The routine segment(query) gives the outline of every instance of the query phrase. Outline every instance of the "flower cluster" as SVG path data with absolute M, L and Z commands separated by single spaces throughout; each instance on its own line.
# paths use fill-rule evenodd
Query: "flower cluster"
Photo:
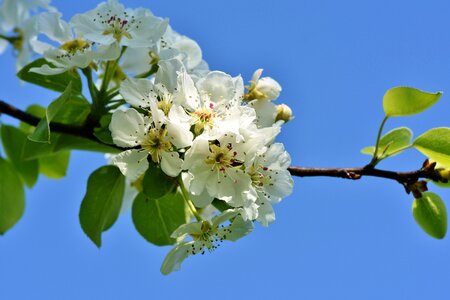
M 164 262 L 161 270 L 165 275 L 176 269 L 188 255 L 214 250 L 224 240 L 235 240 L 250 232 L 256 220 L 266 227 L 276 219 L 272 206 L 291 193 L 293 181 L 289 172 L 290 158 L 283 145 L 274 141 L 284 123 L 292 119 L 292 113 L 287 105 L 276 105 L 272 102 L 280 96 L 281 86 L 271 77 L 262 77 L 262 68 L 255 72 L 249 86 L 245 86 L 241 76 L 232 76 L 220 71 L 211 71 L 202 57 L 202 51 L 195 41 L 174 31 L 165 19 L 154 16 L 148 9 L 127 9 L 116 0 L 108 0 L 89 12 L 76 15 L 67 23 L 55 9 L 37 16 L 34 28 L 38 30 L 29 41 L 33 50 L 45 58 L 46 63 L 30 68 L 30 72 L 46 76 L 81 70 L 86 75 L 93 103 L 92 107 L 97 110 L 91 117 L 109 114 L 111 123 L 107 126 L 113 144 L 124 151 L 110 157 L 110 162 L 119 168 L 130 184 L 139 191 L 150 165 L 158 167 L 177 184 L 197 221 L 183 225 L 171 234 L 177 243 Z M 227 207 L 220 212 L 211 205 L 218 201 Z M 93 71 L 99 81 L 93 83 Z

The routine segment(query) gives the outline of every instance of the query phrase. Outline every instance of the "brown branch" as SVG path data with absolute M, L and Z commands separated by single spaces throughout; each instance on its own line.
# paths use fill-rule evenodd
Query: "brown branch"
M 406 172 L 399 172 L 383 170 L 378 169 L 368 166 L 361 168 L 305 168 L 292 166 L 288 169 L 293 176 L 304 177 L 309 177 L 322 176 L 333 177 L 356 180 L 364 176 L 368 176 L 384 178 L 398 181 L 400 183 L 410 183 L 415 182 L 422 178 L 425 179 L 430 179 L 436 181 L 440 181 L 442 176 L 432 168 L 426 169 L 421 169 L 416 171 Z
M 436 181 L 442 181 L 440 174 L 433 167 L 429 168 L 421 168 L 420 170 L 408 172 L 398 172 L 376 169 L 369 165 L 362 168 L 310 168 L 291 166 L 288 169 L 293 176 L 302 177 L 312 177 L 321 176 L 332 177 L 356 180 L 364 176 L 369 176 L 390 179 L 398 182 L 407 187 L 415 183 L 420 179 L 430 179 Z M 93 130 L 92 126 L 74 126 L 60 123 L 50 122 L 50 129 L 55 132 L 63 133 L 90 139 L 102 144 L 93 134 Z M 0 114 L 3 113 L 31 125 L 35 126 L 39 123 L 41 119 L 17 108 L 0 100 Z M 125 149 L 115 146 L 117 149 L 125 150 Z M 108 146 L 114 147 L 113 144 Z
M 50 130 L 55 132 L 68 134 L 85 138 L 99 142 L 97 138 L 93 134 L 93 129 L 87 126 L 76 126 L 59 123 L 55 122 L 50 122 Z M 41 120 L 42 119 L 19 109 L 1 100 L 0 101 L 0 115 L 3 113 L 28 124 L 36 127 Z

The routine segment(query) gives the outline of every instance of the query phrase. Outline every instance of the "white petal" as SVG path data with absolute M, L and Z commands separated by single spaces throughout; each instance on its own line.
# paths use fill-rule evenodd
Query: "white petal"
M 155 92 L 155 88 L 153 83 L 147 79 L 136 79 L 128 78 L 121 83 L 120 92 L 126 101 L 133 106 L 138 107 L 150 107 L 150 99 L 157 100 L 157 96 Z
M 155 75 L 155 84 L 160 83 L 167 88 L 169 92 L 173 92 L 177 85 L 177 72 L 178 72 L 184 69 L 184 67 L 181 61 L 177 59 L 170 59 L 172 60 L 160 61 L 159 66 L 157 73 Z
M 148 153 L 142 150 L 133 149 L 131 150 L 127 150 L 120 153 L 112 159 L 112 163 L 117 166 L 124 175 L 132 182 L 136 180 L 143 174 L 144 174 L 148 167 L 148 163 L 147 159 Z
M 134 147 L 140 145 L 145 138 L 149 127 L 148 122 L 139 112 L 134 109 L 129 109 L 125 111 L 118 110 L 113 113 L 111 122 L 109 128 L 111 132 L 112 138 L 115 144 L 121 147 Z
M 218 106 L 222 106 L 226 105 L 234 98 L 235 92 L 235 84 L 232 77 L 225 73 L 218 71 L 212 71 L 205 77 L 200 79 L 197 83 L 197 88 L 200 93 L 203 100 L 207 99 L 212 102 L 214 102 Z
M 187 73 L 188 72 L 184 71 L 179 72 L 177 78 L 177 89 L 174 93 L 173 98 L 174 103 L 181 105 L 191 110 L 195 110 L 196 108 L 200 107 L 200 97 L 192 79 Z
M 162 152 L 161 155 L 162 156 L 161 163 L 161 168 L 168 176 L 175 177 L 181 172 L 183 161 L 179 156 L 180 155 L 176 152 Z
M 67 71 L 69 69 L 66 67 L 60 67 L 52 68 L 47 65 L 42 65 L 41 67 L 33 68 L 30 69 L 29 72 L 32 72 L 44 75 L 55 75 L 63 73 Z
M 191 245 L 195 242 L 192 241 L 191 242 L 178 244 L 173 248 L 171 250 L 166 256 L 164 260 L 160 269 L 161 273 L 165 275 L 167 275 L 174 271 L 178 271 L 181 267 L 181 263 L 189 256 L 190 252 Z
M 202 59 L 202 52 L 200 46 L 193 40 L 185 36 L 179 36 L 179 37 L 176 42 L 172 44 L 172 47 L 178 49 L 178 50 L 186 55 L 186 66 L 189 70 L 194 68 L 201 63 Z

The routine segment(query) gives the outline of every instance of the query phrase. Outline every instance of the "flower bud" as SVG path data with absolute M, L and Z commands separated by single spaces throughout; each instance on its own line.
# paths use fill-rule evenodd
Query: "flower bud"
M 442 179 L 447 180 L 447 181 L 450 180 L 450 169 L 439 169 L 439 173 Z
M 291 108 L 285 104 L 279 104 L 281 105 L 277 105 L 276 109 L 277 109 L 276 121 L 282 120 L 282 121 L 286 122 L 290 121 L 293 117 Z
M 243 97 L 247 100 L 265 100 L 272 101 L 278 98 L 280 93 L 282 89 L 278 82 L 270 77 L 266 77 L 260 78 L 263 70 L 259 68 L 253 75 L 251 82 L 251 86 L 248 87 L 248 93 Z

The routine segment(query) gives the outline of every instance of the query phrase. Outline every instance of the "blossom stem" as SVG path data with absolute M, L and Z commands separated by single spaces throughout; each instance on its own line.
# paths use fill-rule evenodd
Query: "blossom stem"
M 179 180 L 179 185 L 183 195 L 183 197 L 185 200 L 190 210 L 194 216 L 199 222 L 203 220 L 192 202 L 190 199 L 189 194 L 185 186 L 181 177 L 180 175 L 178 182 Z
M 86 78 L 88 82 L 89 91 L 92 99 L 93 103 L 97 103 L 98 101 L 98 91 L 93 81 L 92 75 L 92 71 L 91 67 L 87 67 L 87 68 L 82 69 L 82 71 Z

